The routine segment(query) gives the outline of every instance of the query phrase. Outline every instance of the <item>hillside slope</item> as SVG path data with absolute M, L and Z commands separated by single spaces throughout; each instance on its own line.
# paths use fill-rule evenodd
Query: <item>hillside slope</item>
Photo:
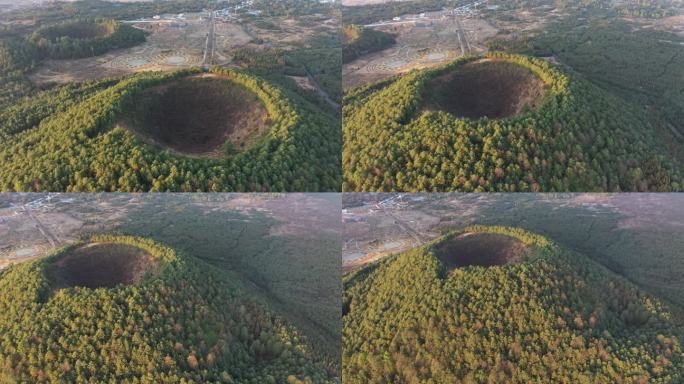
M 423 247 L 400 254 L 345 276 L 343 331 L 343 379 L 345 383 L 480 383 L 484 382 L 665 383 L 681 382 L 684 370 L 684 354 L 679 341 L 683 335 L 682 320 L 657 299 L 642 292 L 627 281 L 581 255 L 560 247 L 546 238 L 516 228 L 475 226 L 465 229 L 463 233 L 453 233 Z M 500 265 L 459 267 L 449 270 L 442 262 L 445 246 L 465 235 L 504 235 L 525 248 L 524 254 Z M 473 249 L 472 244 L 449 255 L 459 259 Z M 480 250 L 484 255 L 493 242 L 485 241 Z
M 65 247 L 47 258 L 11 267 L 0 274 L 0 377 L 7 382 L 44 382 L 237 383 L 336 383 L 310 355 L 299 331 L 247 294 L 238 282 L 228 280 L 207 264 L 149 240 L 131 237 L 95 236 L 88 242 Z
M 566 74 L 543 60 L 517 55 L 491 53 L 484 57 L 466 57 L 439 68 L 414 72 L 379 83 L 354 89 L 344 99 L 343 191 L 490 191 L 505 192 L 528 191 L 668 191 L 681 189 L 681 167 L 677 160 L 669 158 L 658 139 L 654 138 L 655 127 L 640 109 L 576 76 Z M 521 76 L 521 71 L 506 73 L 513 64 L 528 72 L 529 76 Z M 520 81 L 501 84 L 507 77 L 517 76 Z M 477 116 L 453 114 L 475 109 Z M 492 62 L 509 64 L 503 69 L 491 67 Z M 478 67 L 491 66 L 489 70 L 474 70 Z M 538 80 L 524 83 L 530 75 Z M 541 81 L 542 87 L 534 86 Z
M 137 74 L 118 81 L 106 80 L 61 88 L 16 104 L 2 114 L 5 119 L 0 125 L 0 137 L 4 144 L 0 151 L 0 191 L 175 191 L 191 192 L 206 191 L 335 191 L 340 189 L 340 157 L 341 139 L 336 118 L 296 95 L 252 75 L 227 69 L 213 69 L 210 73 L 199 74 L 197 70 L 184 70 L 170 73 L 152 72 Z M 149 93 L 162 88 L 175 81 L 193 76 L 202 77 L 213 76 L 243 89 L 250 97 L 249 103 L 263 105 L 267 128 L 259 128 L 258 139 L 250 139 L 244 147 L 237 148 L 244 138 L 235 138 L 233 143 L 225 142 L 224 153 L 212 156 L 178 153 L 177 147 L 165 148 L 164 143 L 195 143 L 200 149 L 213 142 L 212 152 L 225 138 L 188 136 L 193 132 L 181 132 L 170 138 L 172 126 L 168 124 L 169 104 L 147 109 L 157 123 L 137 119 L 145 129 L 127 129 L 123 121 L 142 114 L 136 112 L 149 103 Z M 262 124 L 242 121 L 252 118 L 230 103 L 214 106 L 190 100 L 176 102 L 182 105 L 195 117 L 184 116 L 183 122 L 199 120 L 245 126 Z M 146 137 L 151 132 L 162 136 L 153 141 Z M 160 97 L 152 102 L 163 102 L 169 98 Z M 225 109 L 240 110 L 229 115 Z

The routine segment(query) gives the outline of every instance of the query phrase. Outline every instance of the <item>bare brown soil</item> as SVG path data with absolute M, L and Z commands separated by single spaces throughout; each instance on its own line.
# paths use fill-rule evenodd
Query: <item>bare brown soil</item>
M 71 287 L 100 288 L 111 288 L 121 284 L 129 285 L 139 283 L 146 275 L 157 272 L 158 262 L 145 251 L 137 247 L 128 245 L 107 243 L 94 243 L 79 247 L 60 257 L 48 267 L 47 274 L 52 286 L 58 289 Z
M 501 60 L 488 60 L 465 64 L 450 72 L 432 79 L 427 87 L 426 102 L 426 110 L 442 110 L 458 117 L 473 118 L 503 118 L 521 115 L 527 108 L 534 109 L 540 106 L 546 93 L 546 87 L 542 80 L 528 69 L 514 63 Z
M 135 100 L 135 104 L 127 113 L 122 124 L 142 136 L 144 140 L 186 155 L 199 155 L 216 157 L 244 150 L 264 135 L 269 127 L 267 111 L 257 96 L 245 88 L 228 80 L 213 76 L 203 76 L 186 78 L 146 90 Z
M 450 270 L 461 267 L 474 265 L 479 266 L 494 266 L 521 262 L 524 254 L 528 251 L 528 247 L 518 240 L 508 236 L 499 234 L 479 233 L 465 233 L 447 240 L 438 246 L 436 250 L 436 255 L 446 267 Z

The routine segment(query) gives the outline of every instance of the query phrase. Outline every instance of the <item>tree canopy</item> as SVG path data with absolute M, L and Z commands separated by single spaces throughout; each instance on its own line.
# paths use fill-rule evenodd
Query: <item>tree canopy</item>
M 347 25 L 342 28 L 343 37 L 342 58 L 343 63 L 348 63 L 361 56 L 368 53 L 378 51 L 387 48 L 395 43 L 395 37 L 391 34 L 357 25 Z
M 29 41 L 35 45 L 45 56 L 56 59 L 69 59 L 93 56 L 99 55 L 111 50 L 133 46 L 145 41 L 145 32 L 113 20 L 77 19 L 45 26 L 39 28 L 29 37 Z
M 247 89 L 256 95 L 267 111 L 271 127 L 266 137 L 243 152 L 223 158 L 200 158 L 180 156 L 156 146 L 144 143 L 130 131 L 116 125 L 126 109 L 136 102 L 136 98 L 144 89 L 196 73 L 199 70 L 186 70 L 170 73 L 153 72 L 137 74 L 118 81 L 105 80 L 46 93 L 41 97 L 34 97 L 9 109 L 0 131 L 5 143 L 0 152 L 0 190 L 23 191 L 317 191 L 339 190 L 341 137 L 334 117 L 294 94 L 274 86 L 254 76 L 233 70 L 216 68 L 212 73 Z M 77 101 L 69 99 L 71 93 L 83 96 Z
M 251 298 L 237 282 L 228 280 L 207 264 L 147 239 L 121 236 L 99 235 L 88 239 L 88 243 L 124 245 L 139 248 L 152 256 L 159 265 L 157 273 L 136 284 L 94 289 L 79 287 L 63 288 L 54 284 L 49 277 L 50 267 L 83 243 L 70 245 L 43 259 L 10 267 L 0 274 L 0 378 L 18 382 L 205 383 L 335 383 L 336 379 L 328 375 L 311 357 L 301 333 L 272 312 L 262 303 Z
M 343 191 L 496 191 L 503 192 L 526 191 L 681 191 L 681 167 L 676 159 L 669 159 L 657 138 L 653 137 L 654 127 L 641 108 L 612 95 L 577 76 L 565 73 L 543 60 L 520 55 L 493 52 L 486 55 L 485 59 L 511 62 L 530 70 L 544 82 L 549 91 L 540 107 L 517 116 L 499 119 L 482 118 L 476 119 L 460 118 L 446 112 L 426 108 L 423 102 L 432 80 L 481 59 L 477 57 L 465 57 L 435 69 L 417 71 L 379 83 L 353 89 L 345 96 L 343 111 L 343 166 L 344 172 Z
M 447 235 L 425 246 L 396 255 L 344 276 L 343 323 L 343 382 L 348 383 L 518 383 L 541 382 L 606 383 L 626 382 L 643 383 L 669 383 L 682 381 L 684 369 L 684 354 L 680 341 L 683 334 L 681 314 L 588 258 L 565 248 L 544 237 L 517 228 L 474 226 Z M 436 255 L 441 245 L 462 233 L 484 233 L 510 236 L 524 243 L 531 250 L 521 263 L 485 267 L 471 266 L 447 270 Z

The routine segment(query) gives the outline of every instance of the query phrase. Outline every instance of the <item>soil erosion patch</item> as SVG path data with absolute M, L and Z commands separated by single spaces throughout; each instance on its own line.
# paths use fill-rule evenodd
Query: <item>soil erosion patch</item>
M 102 287 L 111 288 L 121 284 L 135 284 L 141 281 L 148 273 L 152 273 L 157 270 L 158 262 L 150 255 L 140 248 L 130 245 L 106 243 L 95 243 L 85 245 L 77 248 L 60 257 L 49 266 L 47 273 L 53 287 L 59 288 L 78 287 L 84 287 L 93 289 Z
M 482 266 L 489 266 L 502 265 L 512 263 L 521 263 L 524 254 L 528 251 L 528 247 L 519 240 L 509 236 L 499 234 L 481 233 L 465 233 L 446 240 L 436 248 L 436 252 L 437 256 L 446 267 L 450 270 L 461 267 L 473 265 Z
M 464 64 L 449 73 L 437 77 L 429 81 L 425 97 L 427 110 L 442 110 L 458 117 L 473 118 L 503 118 L 519 115 L 524 112 L 526 108 L 535 109 L 542 103 L 546 90 L 544 82 L 530 70 L 517 64 L 501 60 L 490 60 Z
M 145 90 L 135 99 L 124 120 L 123 124 L 142 136 L 147 141 L 170 149 L 180 154 L 217 156 L 230 155 L 245 149 L 267 133 L 269 127 L 267 111 L 256 95 L 242 86 L 223 78 L 203 76 L 186 78 Z

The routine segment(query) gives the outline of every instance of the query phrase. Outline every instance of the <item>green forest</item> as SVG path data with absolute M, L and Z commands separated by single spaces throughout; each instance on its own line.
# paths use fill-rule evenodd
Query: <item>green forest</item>
M 507 227 L 472 226 L 446 235 L 422 247 L 395 255 L 344 276 L 343 321 L 343 381 L 350 384 L 385 383 L 518 383 L 541 382 L 602 383 L 675 383 L 684 380 L 684 353 L 680 341 L 684 335 L 682 313 L 640 290 L 627 280 L 611 272 L 585 256 L 565 248 L 546 238 L 520 229 Z M 529 249 L 522 262 L 488 266 L 468 266 L 448 270 L 440 260 L 439 251 L 442 245 L 461 235 L 498 234 L 520 241 Z M 456 252 L 451 257 L 462 256 Z
M 111 50 L 133 46 L 145 41 L 145 33 L 128 25 L 123 24 L 110 20 L 73 20 L 39 28 L 30 36 L 29 41 L 34 44 L 43 55 L 55 59 L 69 59 L 100 55 Z
M 347 25 L 342 28 L 343 39 L 342 56 L 343 63 L 348 63 L 361 56 L 369 53 L 382 50 L 394 44 L 396 40 L 392 34 L 357 25 Z
M 47 258 L 10 267 L 0 275 L 0 378 L 3 382 L 156 383 L 333 383 L 337 381 L 311 360 L 303 336 L 293 327 L 271 312 L 262 302 L 252 299 L 236 281 L 227 279 L 212 267 L 192 257 L 147 239 L 132 237 L 98 235 L 79 243 L 62 248 Z M 99 244 L 134 247 L 150 255 L 157 265 L 155 272 L 148 274 L 137 284 L 120 284 L 110 288 L 60 287 L 50 271 L 77 248 L 85 244 Z
M 2 15 L 7 24 L 0 27 L 0 138 L 3 142 L 0 170 L 0 191 L 215 191 L 339 191 L 341 187 L 341 134 L 338 114 L 341 95 L 339 36 L 314 36 L 293 51 L 274 54 L 273 65 L 263 66 L 263 55 L 252 52 L 235 52 L 235 64 L 245 63 L 237 70 L 215 70 L 253 92 L 268 111 L 270 128 L 267 137 L 245 150 L 219 159 L 181 156 L 142 141 L 128 130 L 118 127 L 126 106 L 135 105 L 134 98 L 148 87 L 197 73 L 196 70 L 173 73 L 148 73 L 74 84 L 36 87 L 28 77 L 47 58 L 60 59 L 99 55 L 111 49 L 132 46 L 145 40 L 145 33 L 115 20 L 135 18 L 141 15 L 198 11 L 208 7 L 221 7 L 229 3 L 194 0 L 147 3 L 74 2 L 53 4 L 48 7 L 25 9 Z M 331 5 L 295 0 L 280 2 L 277 7 L 258 2 L 254 6 L 273 16 L 298 16 L 318 20 L 335 11 Z M 308 76 L 325 95 L 301 89 L 288 75 Z M 19 22 L 27 18 L 35 21 L 30 27 Z
M 216 68 L 210 72 L 246 88 L 257 96 L 267 110 L 271 126 L 267 137 L 240 153 L 221 159 L 186 157 L 144 143 L 132 133 L 116 124 L 126 109 L 143 89 L 194 74 L 199 70 L 186 70 L 170 73 L 153 72 L 137 74 L 118 81 L 106 80 L 59 88 L 22 101 L 3 112 L 7 119 L 0 132 L 5 144 L 0 153 L 0 190 L 9 191 L 284 191 L 298 190 L 319 191 L 339 190 L 340 168 L 339 163 L 341 140 L 336 119 L 295 94 L 271 85 L 256 77 L 232 70 Z M 74 101 L 69 95 L 78 95 L 83 101 Z
M 684 150 L 681 145 L 684 140 L 684 76 L 684 56 L 681 49 L 676 46 L 684 41 L 673 33 L 635 28 L 634 24 L 619 20 L 607 20 L 603 18 L 590 16 L 588 21 L 566 20 L 556 23 L 549 33 L 530 38 L 530 51 L 535 54 L 553 55 L 599 86 L 633 103 L 645 106 L 659 130 L 655 134 L 662 137 L 671 153 L 681 161 L 684 160 Z M 658 68 L 658 70 L 644 70 L 644 68 Z
M 351 90 L 344 98 L 343 191 L 486 191 L 509 192 L 526 191 L 543 192 L 568 191 L 677 191 L 682 189 L 680 161 L 668 153 L 666 141 L 654 132 L 658 130 L 644 110 L 573 73 L 564 71 L 541 59 L 492 51 L 485 59 L 511 62 L 528 69 L 543 81 L 548 92 L 540 106 L 519 115 L 501 119 L 463 119 L 442 111 L 426 108 L 424 100 L 432 79 L 453 72 L 458 73 L 460 66 L 476 61 L 479 57 L 465 57 L 438 68 L 412 72 L 404 76 Z
M 226 194 L 191 194 L 144 194 L 147 201 L 129 213 L 126 219 L 111 230 L 116 233 L 149 238 L 208 263 L 228 279 L 243 282 L 253 296 L 264 300 L 272 310 L 295 326 L 306 336 L 307 344 L 316 361 L 326 367 L 328 372 L 338 377 L 340 373 L 341 317 L 340 308 L 341 286 L 339 261 L 340 237 L 333 229 L 339 220 L 339 210 L 330 209 L 329 217 L 317 227 L 303 231 L 287 231 L 278 234 L 278 228 L 289 224 L 263 214 L 254 209 L 247 215 L 221 209 L 233 199 L 240 199 L 242 195 Z M 247 198 L 247 200 L 273 196 L 284 210 L 298 200 L 294 194 L 258 194 Z M 299 209 L 291 211 L 298 225 L 303 217 L 313 217 L 318 221 L 326 215 L 318 210 L 313 211 L 298 205 Z M 339 194 L 316 194 L 315 199 L 339 199 Z

